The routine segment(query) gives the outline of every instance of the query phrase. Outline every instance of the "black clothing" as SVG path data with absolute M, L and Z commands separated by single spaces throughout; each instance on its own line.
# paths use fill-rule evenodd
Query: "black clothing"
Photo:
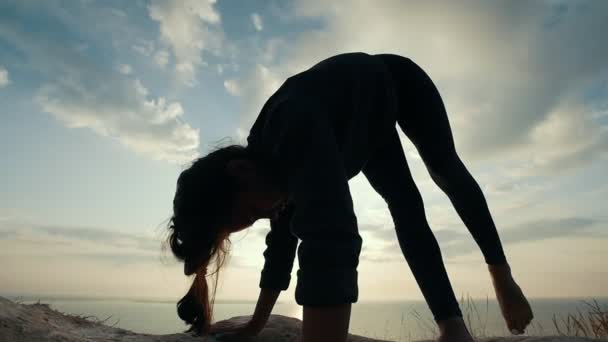
M 349 53 L 331 57 L 300 73 L 288 78 L 283 84 L 265 103 L 247 138 L 250 151 L 277 169 L 276 173 L 286 188 L 295 207 L 290 211 L 291 219 L 283 218 L 271 223 L 271 231 L 267 237 L 266 263 L 259 286 L 286 289 L 293 264 L 293 250 L 297 237 L 302 240 L 298 250 L 299 269 L 295 298 L 299 305 L 326 305 L 356 302 L 358 298 L 357 269 L 362 241 L 359 232 L 347 181 L 359 172 L 374 150 L 383 143 L 387 133 L 395 124 L 395 96 L 389 75 L 383 63 L 377 58 L 364 53 Z
M 344 167 L 344 172 L 349 180 L 359 172 L 373 150 L 382 143 L 386 136 L 386 132 L 395 126 L 396 114 L 396 97 L 390 74 L 379 58 L 363 53 L 346 53 L 331 57 L 320 62 L 309 69 L 288 78 L 272 96 L 267 100 L 252 127 L 247 139 L 249 148 L 263 157 L 281 160 L 288 151 L 279 151 L 286 146 L 286 136 L 291 135 L 294 142 L 308 145 L 311 138 L 319 138 L 311 125 L 313 121 L 330 126 Z M 296 136 L 303 141 L 295 141 Z
M 290 77 L 265 104 L 248 137 L 250 151 L 276 167 L 278 178 L 291 196 L 289 204 L 276 221 L 271 219 L 271 229 L 266 238 L 265 263 L 259 287 L 285 290 L 289 285 L 298 239 L 303 240 L 298 250 L 299 264 L 296 302 L 301 305 L 318 306 L 357 302 L 358 297 L 357 270 L 361 244 L 347 181 L 362 171 L 372 186 L 386 201 L 394 222 L 400 247 L 436 320 L 462 315 L 445 270 L 438 244 L 426 221 L 422 199 L 411 177 L 395 127 L 397 123 L 417 148 L 434 180 L 448 196 L 480 247 L 488 264 L 506 264 L 500 241 L 481 191 L 456 154 L 446 113 L 439 93 L 428 76 L 414 63 L 405 57 L 387 54 L 371 56 L 360 52 L 334 56 L 297 75 Z

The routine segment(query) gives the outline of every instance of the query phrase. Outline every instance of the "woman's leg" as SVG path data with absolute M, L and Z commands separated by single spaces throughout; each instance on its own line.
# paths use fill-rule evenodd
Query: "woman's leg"
M 441 96 L 429 76 L 418 66 L 409 59 L 394 55 L 388 55 L 385 59 L 393 73 L 400 103 L 400 109 L 397 121 L 402 130 L 415 145 L 433 180 L 448 197 L 479 247 L 489 268 L 500 304 L 509 328 L 522 331 L 532 318 L 531 308 L 518 285 L 513 281 L 501 242 L 484 196 L 479 186 L 456 153 L 448 117 Z
M 383 147 L 377 150 L 364 167 L 362 171 L 372 187 L 386 202 L 393 220 L 399 244 L 402 252 L 440 329 L 441 334 L 440 341 L 473 341 L 462 319 L 462 314 L 450 283 L 442 258 L 438 244 L 430 228 L 425 215 L 423 200 L 411 176 L 396 128 L 394 128 Z
M 438 244 L 430 228 L 425 215 L 423 200 L 412 177 L 395 127 L 384 146 L 376 151 L 364 167 L 362 171 L 372 187 L 386 201 L 394 223 L 400 247 L 427 302 L 436 320 L 462 315 L 446 272 Z

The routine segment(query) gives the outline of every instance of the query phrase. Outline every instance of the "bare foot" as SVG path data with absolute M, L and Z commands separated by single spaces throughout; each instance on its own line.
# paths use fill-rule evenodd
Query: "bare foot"
M 452 317 L 447 319 L 438 321 L 437 323 L 440 331 L 440 335 L 436 342 L 475 342 L 474 338 L 470 334 L 465 324 L 463 319 L 460 317 Z
M 533 317 L 532 310 L 528 302 L 521 289 L 513 279 L 509 265 L 488 265 L 495 291 L 501 310 L 509 330 L 513 334 L 523 334 L 527 326 L 531 321 Z

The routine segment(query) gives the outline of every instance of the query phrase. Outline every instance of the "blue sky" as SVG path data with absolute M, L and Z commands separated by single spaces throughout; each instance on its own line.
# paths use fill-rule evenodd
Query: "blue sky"
M 0 140 L 2 190 L 0 200 L 0 293 L 7 293 L 176 298 L 184 293 L 189 281 L 168 252 L 160 250 L 179 172 L 195 157 L 204 154 L 217 143 L 243 142 L 264 101 L 286 78 L 335 53 L 354 51 L 403 54 L 420 64 L 436 82 L 448 110 L 458 152 L 484 190 L 517 280 L 531 297 L 608 296 L 606 185 L 608 134 L 608 49 L 601 35 L 608 30 L 608 5 L 598 1 L 474 2 L 383 2 L 300 0 L 286 1 L 82 1 L 3 1 L 0 5 L 0 95 L 1 111 Z M 364 242 L 359 271 L 361 300 L 422 298 L 400 252 L 387 207 L 360 174 L 349 182 Z M 424 198 L 428 219 L 439 241 L 456 292 L 478 297 L 493 296 L 481 255 L 444 194 L 431 181 L 412 144 L 401 134 L 410 167 Z M 262 219 L 247 231 L 235 234 L 232 255 L 218 294 L 223 299 L 256 299 L 268 222 Z M 297 260 L 290 288 L 282 300 L 293 301 Z

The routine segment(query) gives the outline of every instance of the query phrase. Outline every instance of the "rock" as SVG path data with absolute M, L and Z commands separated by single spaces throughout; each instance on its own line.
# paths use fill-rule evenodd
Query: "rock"
M 139 342 L 150 341 L 209 342 L 218 341 L 212 337 L 203 338 L 183 333 L 163 335 L 139 334 L 123 329 L 108 326 L 82 317 L 65 314 L 50 308 L 48 304 L 19 304 L 0 296 L 0 341 L 5 342 L 26 342 L 59 341 L 63 342 L 82 341 L 112 341 Z M 271 315 L 263 331 L 252 341 L 261 342 L 271 341 L 278 342 L 297 341 L 302 322 L 299 319 L 281 315 Z M 350 335 L 349 341 L 356 342 L 381 342 L 383 341 L 355 335 Z M 241 321 L 246 320 L 251 316 L 235 316 L 230 320 Z
M 26 342 L 59 341 L 63 342 L 82 341 L 108 341 L 141 342 L 161 341 L 172 342 L 209 342 L 218 341 L 212 337 L 203 338 L 183 333 L 163 335 L 139 334 L 127 330 L 109 326 L 83 317 L 64 314 L 50 308 L 48 304 L 19 304 L 0 296 L 0 342 Z M 281 315 L 271 315 L 267 324 L 259 336 L 252 340 L 256 342 L 297 342 L 302 323 L 299 319 Z M 591 339 L 578 337 L 525 337 L 504 337 L 483 339 L 484 342 L 578 342 L 599 341 Z M 389 342 L 380 340 L 349 334 L 349 342 Z M 247 320 L 250 316 L 237 316 L 230 319 L 237 321 Z

